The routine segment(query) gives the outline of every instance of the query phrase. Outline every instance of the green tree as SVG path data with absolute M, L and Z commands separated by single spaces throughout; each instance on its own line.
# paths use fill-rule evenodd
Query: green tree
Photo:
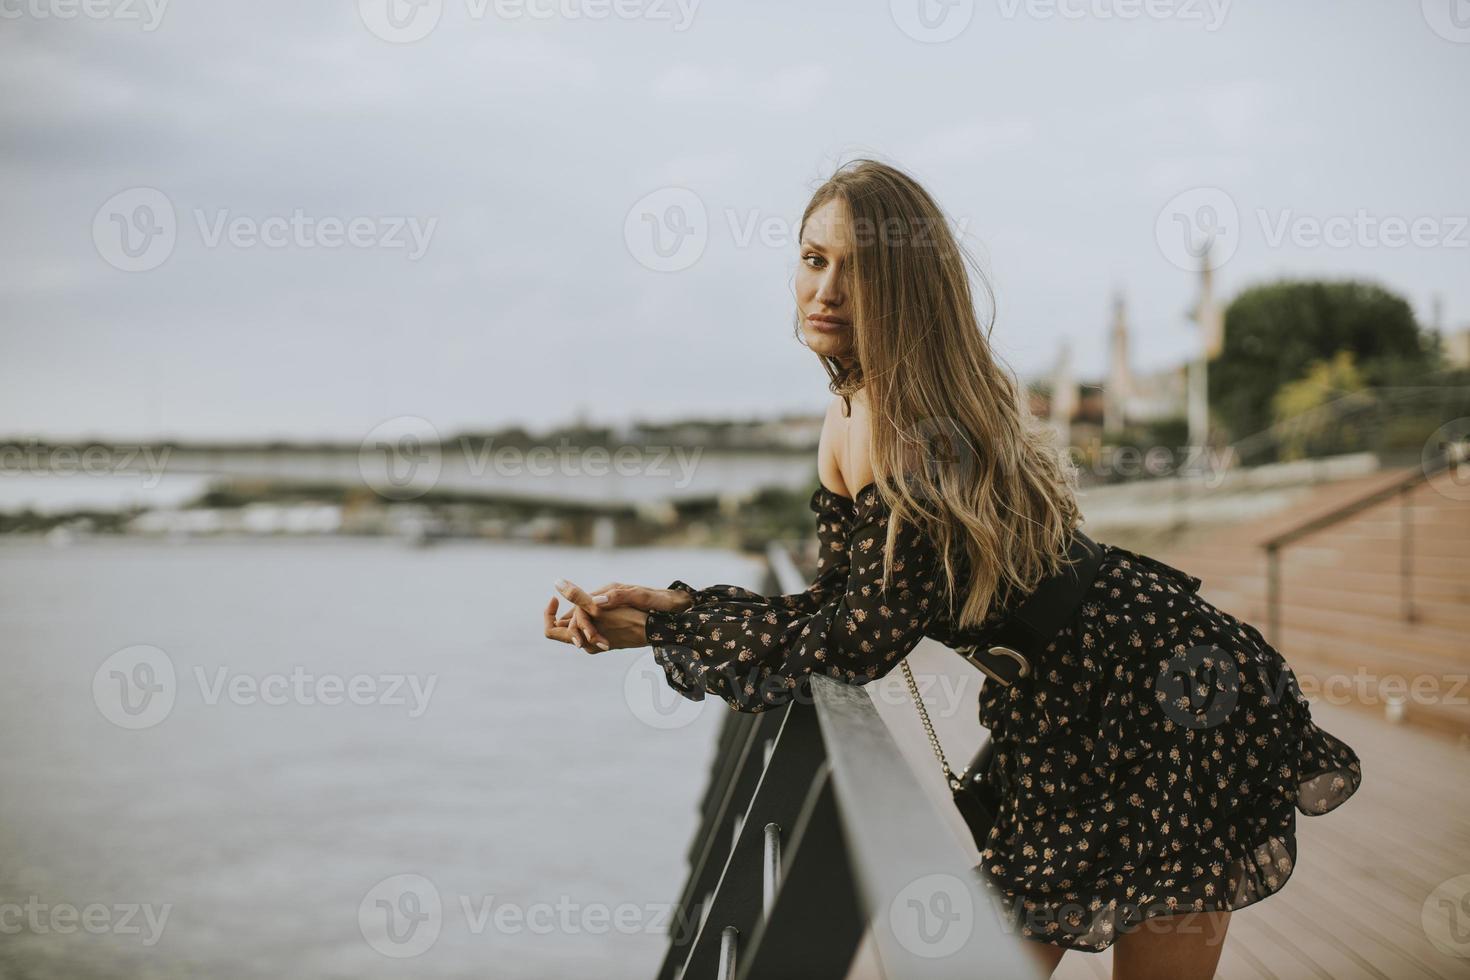
M 1288 423 L 1292 420 L 1304 418 L 1310 413 L 1344 395 L 1361 391 L 1367 387 L 1361 373 L 1355 364 L 1353 352 L 1344 349 L 1337 352 L 1332 359 L 1312 362 L 1303 378 L 1284 384 L 1273 397 L 1273 412 L 1276 423 Z M 1288 429 L 1283 435 L 1280 452 L 1281 459 L 1298 459 L 1308 456 L 1309 440 L 1305 432 L 1292 432 Z
M 1432 338 L 1419 328 L 1409 304 L 1403 298 L 1375 284 L 1356 281 L 1279 281 L 1246 289 L 1226 309 L 1222 352 L 1210 365 L 1209 382 L 1211 408 L 1234 440 L 1259 432 L 1272 424 L 1276 393 L 1286 385 L 1304 378 L 1315 363 L 1331 362 L 1340 351 L 1350 352 L 1362 384 L 1370 387 L 1401 383 L 1434 369 L 1437 360 Z

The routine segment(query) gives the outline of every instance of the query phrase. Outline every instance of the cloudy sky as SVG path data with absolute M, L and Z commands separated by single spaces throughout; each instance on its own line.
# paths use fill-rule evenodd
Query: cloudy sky
M 466 427 L 821 410 L 826 375 L 792 336 L 794 227 L 811 188 L 840 161 L 871 154 L 911 171 L 932 190 L 992 277 L 1000 298 L 995 344 L 1020 374 L 1044 372 L 1069 337 L 1080 374 L 1101 371 L 1111 292 L 1127 292 L 1139 368 L 1178 362 L 1196 341 L 1185 315 L 1195 292 L 1184 235 L 1217 227 L 1225 294 L 1277 275 L 1368 276 L 1404 294 L 1426 321 L 1438 293 L 1449 326 L 1470 323 L 1469 131 L 1470 15 L 1463 0 L 949 0 L 602 0 L 369 0 L 311 4 L 292 0 L 2 0 L 0 25 L 0 435 L 352 438 L 395 416 L 420 416 L 447 433 Z

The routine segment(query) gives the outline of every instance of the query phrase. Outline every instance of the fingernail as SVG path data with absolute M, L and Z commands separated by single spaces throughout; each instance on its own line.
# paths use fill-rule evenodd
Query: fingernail
M 573 636 L 573 642 L 576 646 L 581 647 L 582 643 L 581 637 Z
M 608 596 L 604 595 L 595 595 L 592 600 L 594 604 L 605 604 L 608 600 Z
M 596 645 L 600 648 L 605 651 L 610 649 L 609 644 L 604 642 L 600 642 Z
M 555 579 L 554 586 L 558 591 L 564 591 L 570 584 L 567 580 L 563 578 Z

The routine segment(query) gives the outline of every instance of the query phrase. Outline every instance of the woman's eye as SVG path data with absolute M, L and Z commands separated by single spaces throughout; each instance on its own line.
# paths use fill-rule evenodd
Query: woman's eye
M 815 268 L 819 268 L 821 267 L 818 263 L 824 262 L 822 257 L 813 253 L 808 253 L 803 256 L 803 260 Z

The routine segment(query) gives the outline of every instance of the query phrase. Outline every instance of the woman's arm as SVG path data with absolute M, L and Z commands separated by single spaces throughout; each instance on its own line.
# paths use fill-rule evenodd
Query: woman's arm
M 816 581 L 803 592 L 783 595 L 765 596 L 744 588 L 721 584 L 699 590 L 678 579 L 668 587 L 687 592 L 695 606 L 734 600 L 765 603 L 785 609 L 811 614 L 844 588 L 847 577 L 847 543 L 856 505 L 844 476 L 842 461 L 849 460 L 854 475 L 863 480 L 855 486 L 864 486 L 873 479 L 867 460 L 868 429 L 865 399 L 855 398 L 853 417 L 846 416 L 842 397 L 834 397 L 829 401 L 819 439 L 817 452 L 818 486 L 811 497 L 810 508 L 818 515 L 817 530 L 819 545 Z M 828 485 L 849 489 L 848 496 L 829 490 Z
M 845 587 L 848 574 L 848 538 L 854 514 L 853 502 L 819 485 L 812 495 L 809 508 L 817 514 L 816 531 L 818 541 L 817 574 L 812 584 L 804 591 L 790 594 L 764 595 L 736 585 L 718 584 L 699 589 L 679 580 L 673 581 L 667 588 L 683 590 L 689 594 L 694 608 L 735 600 L 752 603 L 762 603 L 785 610 L 812 613 Z
M 726 598 L 713 597 L 681 613 L 650 612 L 645 632 L 671 687 L 692 700 L 702 700 L 709 691 L 727 701 L 735 711 L 758 712 L 787 703 L 803 674 L 820 673 L 846 683 L 861 685 L 885 675 L 921 640 L 942 602 L 941 561 L 931 537 L 909 524 L 899 530 L 889 588 L 882 590 L 883 549 L 890 517 L 876 485 L 859 493 L 844 545 L 843 574 L 834 574 L 825 590 L 813 594 L 813 607 L 787 606 L 739 589 Z

